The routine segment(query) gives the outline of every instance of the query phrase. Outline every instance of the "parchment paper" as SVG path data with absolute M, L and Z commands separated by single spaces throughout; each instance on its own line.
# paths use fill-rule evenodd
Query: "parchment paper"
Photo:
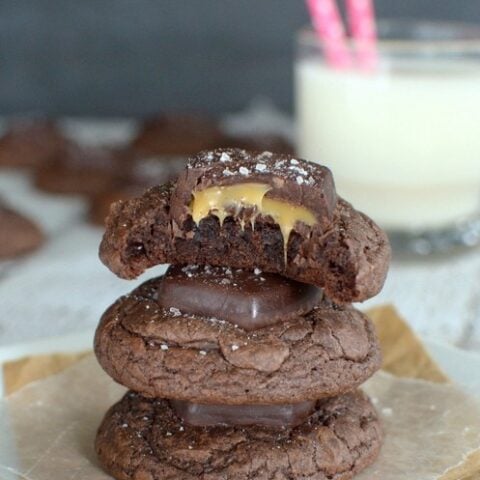
M 91 354 L 61 373 L 29 384 L 11 395 L 0 404 L 0 479 L 53 480 L 60 479 L 97 480 L 110 478 L 98 468 L 93 449 L 94 435 L 103 415 L 110 405 L 120 398 L 124 390 L 103 373 Z M 357 478 L 363 480 L 478 480 L 480 476 L 480 406 L 452 385 L 407 378 L 397 378 L 381 371 L 365 384 L 365 390 L 372 398 L 383 420 L 386 433 L 385 445 L 376 464 Z M 445 379 L 414 337 L 407 341 L 411 333 L 391 308 L 373 313 L 383 339 L 383 347 L 392 353 L 388 346 L 388 339 L 394 340 L 396 361 L 386 358 L 391 370 L 398 368 L 397 362 L 408 364 L 407 357 L 414 356 L 417 360 L 417 365 L 401 369 L 405 375 L 413 368 L 415 377 L 426 377 L 433 374 L 439 382 Z M 31 359 L 18 366 L 25 376 L 28 363 L 35 364 L 35 359 Z M 381 329 L 385 327 L 397 333 L 383 335 Z
M 416 378 L 441 383 L 446 382 L 449 380 L 436 364 L 425 349 L 420 340 L 411 329 L 408 324 L 397 312 L 392 306 L 388 305 L 370 309 L 367 313 L 375 325 L 376 332 L 381 346 L 383 358 L 382 369 L 396 376 L 408 378 Z
M 10 394 L 31 382 L 42 379 L 54 374 L 59 373 L 83 358 L 91 352 L 84 352 L 76 354 L 61 354 L 39 355 L 24 358 L 15 361 L 9 362 L 4 365 L 4 386 L 6 394 Z

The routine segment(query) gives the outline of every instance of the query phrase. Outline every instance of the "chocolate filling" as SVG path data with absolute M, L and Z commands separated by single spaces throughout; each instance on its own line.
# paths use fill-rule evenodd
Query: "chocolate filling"
M 322 298 L 322 291 L 316 287 L 291 280 L 275 274 L 262 273 L 257 269 L 253 272 L 245 270 L 205 266 L 184 266 L 170 266 L 163 278 L 159 288 L 158 301 L 163 308 L 175 307 L 183 313 L 212 317 L 230 322 L 248 331 L 261 328 L 305 314 L 312 310 Z
M 294 427 L 304 423 L 314 410 L 316 403 L 315 401 L 307 401 L 295 404 L 273 405 L 212 405 L 193 403 L 185 401 L 171 400 L 170 404 L 176 414 L 180 417 L 188 424 L 195 426 L 215 426 L 224 425 L 228 426 L 237 425 L 245 426 L 250 425 L 255 425 L 273 427 Z

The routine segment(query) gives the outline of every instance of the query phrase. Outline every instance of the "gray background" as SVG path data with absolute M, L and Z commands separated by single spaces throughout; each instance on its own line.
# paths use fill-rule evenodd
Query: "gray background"
M 282 109 L 292 109 L 291 83 L 292 41 L 294 32 L 308 22 L 303 0 L 0 0 L 0 114 L 27 111 L 76 115 L 143 115 L 159 110 L 196 110 L 216 113 L 241 109 L 255 95 L 268 95 Z M 480 0 L 376 0 L 376 6 L 379 17 L 416 17 L 476 21 L 480 21 Z

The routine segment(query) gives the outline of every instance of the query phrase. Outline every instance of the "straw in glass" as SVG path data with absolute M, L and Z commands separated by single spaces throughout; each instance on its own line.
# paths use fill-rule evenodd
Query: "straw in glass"
M 344 28 L 335 0 L 307 0 L 307 4 L 310 14 L 313 26 L 324 48 L 325 57 L 328 63 L 333 67 L 339 69 L 344 69 L 352 66 L 352 59 L 349 51 Z
M 363 69 L 370 69 L 374 68 L 378 60 L 376 27 L 373 0 L 346 0 L 346 4 L 350 31 L 355 43 L 357 61 L 359 66 Z

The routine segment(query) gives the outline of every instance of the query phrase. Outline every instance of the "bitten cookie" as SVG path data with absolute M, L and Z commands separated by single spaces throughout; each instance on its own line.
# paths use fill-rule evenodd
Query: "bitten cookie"
M 197 427 L 190 426 L 175 414 L 166 400 L 148 400 L 135 393 L 127 393 L 124 398 L 107 412 L 96 438 L 96 451 L 105 470 L 119 480 L 223 480 L 227 479 L 284 480 L 300 479 L 311 480 L 348 480 L 372 463 L 378 455 L 382 438 L 382 432 L 376 412 L 365 395 L 359 392 L 354 392 L 339 397 L 317 402 L 316 409 L 305 423 L 294 428 L 238 427 L 231 426 Z
M 309 303 L 309 294 L 304 292 L 296 316 L 278 301 L 279 311 L 285 310 L 288 320 L 282 321 L 278 319 L 272 324 L 251 331 L 224 319 L 229 313 L 219 307 L 216 318 L 183 312 L 174 307 L 161 306 L 162 276 L 144 283 L 130 294 L 119 299 L 103 315 L 95 335 L 95 353 L 100 364 L 108 374 L 118 382 L 146 396 L 186 400 L 199 403 L 234 404 L 250 403 L 269 404 L 294 403 L 337 395 L 355 388 L 368 378 L 380 367 L 381 357 L 373 326 L 365 315 L 351 307 L 340 307 L 321 297 L 314 308 Z
M 386 235 L 373 221 L 336 195 L 331 173 L 327 168 L 285 155 L 278 155 L 267 152 L 256 154 L 236 149 L 203 152 L 192 159 L 175 184 L 156 187 L 146 192 L 142 197 L 114 205 L 107 221 L 107 228 L 100 249 L 100 258 L 114 273 L 124 278 L 134 278 L 153 265 L 164 263 L 227 265 L 232 267 L 251 269 L 258 267 L 266 272 L 276 273 L 323 288 L 328 296 L 339 304 L 366 300 L 379 292 L 385 280 L 390 256 L 390 247 Z
M 5 259 L 15 257 L 32 251 L 36 249 L 43 243 L 44 239 L 43 233 L 40 229 L 34 222 L 4 205 L 0 203 L 0 259 Z

